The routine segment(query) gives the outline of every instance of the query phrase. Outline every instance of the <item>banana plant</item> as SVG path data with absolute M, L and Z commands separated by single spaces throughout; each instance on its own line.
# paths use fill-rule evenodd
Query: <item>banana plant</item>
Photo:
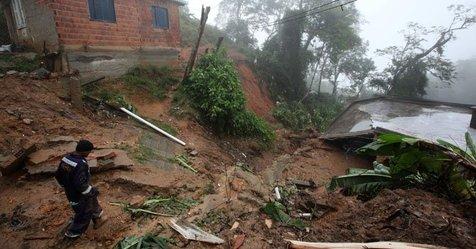
M 359 169 L 352 169 L 348 170 L 347 175 L 334 177 L 328 185 L 328 189 L 331 191 L 342 187 L 348 195 L 358 195 L 362 197 L 372 197 L 378 194 L 382 189 L 387 188 L 393 189 L 396 188 L 419 187 L 437 192 L 443 192 L 456 199 L 470 199 L 476 197 L 475 179 L 466 179 L 460 168 L 455 160 L 447 156 L 443 150 L 435 150 L 422 145 L 428 142 L 416 138 L 392 133 L 380 135 L 375 141 L 359 149 L 358 152 L 362 154 L 374 156 L 383 156 L 388 158 L 386 165 L 375 162 L 373 170 Z M 468 133 L 466 138 L 470 153 L 446 142 L 444 147 L 449 149 L 466 160 L 473 160 L 475 147 Z

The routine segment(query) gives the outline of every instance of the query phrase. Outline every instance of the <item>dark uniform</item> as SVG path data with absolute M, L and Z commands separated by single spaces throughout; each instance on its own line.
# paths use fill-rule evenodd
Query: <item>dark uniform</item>
M 75 213 L 72 223 L 69 225 L 67 234 L 80 235 L 86 231 L 91 221 L 95 222 L 100 218 L 102 211 L 97 199 L 99 193 L 96 188 L 92 187 L 90 184 L 90 174 L 89 167 L 84 157 L 72 153 L 71 155 L 64 157 L 58 167 L 55 177 L 59 184 L 63 187 L 69 202 Z

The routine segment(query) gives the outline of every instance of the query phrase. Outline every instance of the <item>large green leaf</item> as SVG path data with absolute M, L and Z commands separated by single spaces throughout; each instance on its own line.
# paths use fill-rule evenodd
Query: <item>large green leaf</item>
M 472 155 L 471 155 L 467 152 L 459 147 L 455 145 L 440 139 L 437 140 L 437 141 L 440 145 L 444 147 L 450 151 L 458 155 L 463 158 L 467 159 L 468 160 L 474 161 L 474 159 Z
M 276 201 L 272 202 L 270 202 L 265 205 L 262 209 L 265 213 L 273 219 L 273 220 L 278 221 L 286 225 L 300 229 L 304 229 L 305 225 L 301 220 L 292 218 L 284 211 L 286 210 L 285 206 L 280 203 Z
M 472 138 L 470 133 L 468 132 L 466 132 L 465 137 L 467 146 L 470 151 L 470 152 L 472 159 L 473 162 L 476 163 L 476 146 Z
M 350 190 L 351 194 L 355 194 L 372 195 L 374 194 L 383 188 L 392 186 L 394 180 L 389 175 L 370 173 L 366 173 L 364 174 L 357 174 L 349 175 L 334 177 L 328 186 L 328 189 L 332 191 L 338 188 L 345 188 Z

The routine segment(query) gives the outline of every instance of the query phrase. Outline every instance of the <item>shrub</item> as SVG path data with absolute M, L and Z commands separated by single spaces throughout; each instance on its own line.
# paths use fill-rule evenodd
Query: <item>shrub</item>
M 304 104 L 295 102 L 279 104 L 273 111 L 273 116 L 286 127 L 298 131 L 308 128 L 315 128 L 321 131 L 326 130 L 335 117 L 342 111 L 343 105 L 338 100 L 333 98 L 327 99 L 322 98 L 320 101 L 311 101 Z
M 137 110 L 132 104 L 127 101 L 123 95 L 118 92 L 111 90 L 101 89 L 99 93 L 98 92 L 99 98 L 99 99 L 111 105 L 117 106 L 119 107 L 123 107 L 133 112 Z
M 246 111 L 245 106 L 245 99 L 238 75 L 232 62 L 225 55 L 225 51 L 220 51 L 207 54 L 202 57 L 188 79 L 184 84 L 184 91 L 190 98 L 192 107 L 198 111 L 201 118 L 211 126 L 216 132 L 245 137 L 253 137 L 261 139 L 268 144 L 273 140 L 274 134 L 266 122 L 259 118 L 253 113 Z
M 172 69 L 168 67 L 158 67 L 151 65 L 145 65 L 141 66 L 138 66 L 131 69 L 121 78 L 129 87 L 134 88 L 139 88 L 144 90 L 148 92 L 153 96 L 157 98 L 162 99 L 166 97 L 166 93 L 168 88 L 174 84 L 178 83 L 178 79 L 174 75 L 174 73 Z
M 286 127 L 298 131 L 312 126 L 311 114 L 302 104 L 298 103 L 281 103 L 275 108 L 273 112 L 273 116 Z
M 329 126 L 332 122 L 343 109 L 343 105 L 339 102 L 335 100 L 332 100 L 327 102 L 318 104 L 315 108 L 312 116 L 312 120 L 313 126 L 321 131 L 325 131 Z

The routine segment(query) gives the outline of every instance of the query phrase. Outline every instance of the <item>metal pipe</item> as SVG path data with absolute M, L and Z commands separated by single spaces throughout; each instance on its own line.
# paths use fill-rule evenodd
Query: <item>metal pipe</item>
M 173 136 L 159 128 L 135 114 L 124 108 L 120 108 L 121 110 L 134 118 L 139 121 L 152 128 L 153 129 L 169 138 L 175 142 L 183 146 L 187 145 L 186 144 L 186 143 Z

